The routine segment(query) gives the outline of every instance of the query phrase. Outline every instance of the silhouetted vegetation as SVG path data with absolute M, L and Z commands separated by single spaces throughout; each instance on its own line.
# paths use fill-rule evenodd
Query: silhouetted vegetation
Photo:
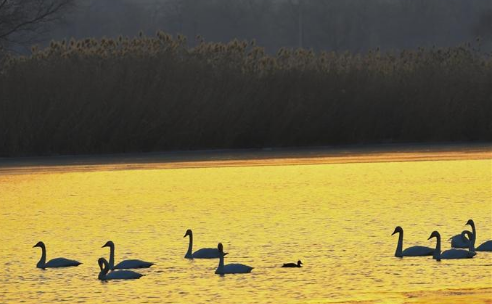
M 306 49 L 281 49 L 274 55 L 268 55 L 253 42 L 234 40 L 227 44 L 203 42 L 200 37 L 195 47 L 188 47 L 184 36 L 174 38 L 160 31 L 155 37 L 74 40 L 55 42 L 45 49 L 34 49 L 31 56 L 9 57 L 0 76 L 0 156 L 157 151 L 183 149 L 203 149 L 325 145 L 355 143 L 467 141 L 491 141 L 492 135 L 492 58 L 473 50 L 479 46 L 466 45 L 450 48 L 419 49 L 385 53 L 375 50 L 363 54 L 328 52 L 317 53 Z

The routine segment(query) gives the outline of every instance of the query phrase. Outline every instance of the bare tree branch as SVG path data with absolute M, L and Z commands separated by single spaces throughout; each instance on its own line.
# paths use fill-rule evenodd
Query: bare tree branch
M 36 35 L 42 32 L 51 24 L 59 20 L 64 12 L 73 4 L 74 0 L 25 0 L 21 1 L 13 0 L 0 0 L 0 47 L 4 48 L 8 45 L 13 44 L 24 44 L 32 42 Z

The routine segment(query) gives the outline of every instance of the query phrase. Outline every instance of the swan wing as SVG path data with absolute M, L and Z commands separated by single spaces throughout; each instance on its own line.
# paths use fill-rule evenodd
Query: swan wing
M 224 266 L 224 273 L 228 274 L 241 273 L 249 273 L 252 271 L 253 267 L 241 264 L 228 264 Z
M 433 255 L 434 249 L 424 246 L 412 246 L 414 247 L 409 247 L 404 250 L 403 252 L 403 256 L 410 256 L 408 257 L 417 256 L 429 256 Z
M 120 280 L 126 279 L 124 280 L 131 279 L 139 279 L 143 275 L 132 271 L 128 271 L 122 270 L 124 271 L 114 271 L 106 275 L 105 278 L 107 280 L 117 280 L 122 279 Z
M 150 266 L 155 265 L 153 263 L 140 260 L 133 259 L 131 260 L 125 260 L 117 264 L 114 268 L 117 269 L 130 269 L 147 268 L 152 267 Z
M 461 234 L 457 235 L 456 235 L 450 238 L 451 243 L 451 247 L 456 248 L 469 248 L 469 240 Z
M 447 250 L 441 253 L 441 259 L 457 259 L 472 258 L 477 253 L 465 250 L 457 249 L 449 249 L 451 250 Z
M 193 258 L 202 259 L 207 259 L 220 258 L 220 254 L 218 249 L 216 248 L 203 248 L 198 250 L 193 253 Z
M 45 264 L 45 268 L 51 268 L 68 267 L 72 267 L 80 265 L 81 263 L 77 261 L 64 258 L 56 258 L 49 261 Z
M 492 251 L 492 240 L 488 240 L 490 241 L 487 241 L 482 244 L 476 248 L 476 251 Z

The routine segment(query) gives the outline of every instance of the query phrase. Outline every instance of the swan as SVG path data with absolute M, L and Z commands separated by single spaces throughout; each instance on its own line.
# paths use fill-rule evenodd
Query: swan
M 227 274 L 246 273 L 250 273 L 253 268 L 249 266 L 241 264 L 230 264 L 224 265 L 224 257 L 229 253 L 224 253 L 223 251 L 223 247 L 222 243 L 218 243 L 218 250 L 220 254 L 220 257 L 219 264 L 215 272 L 215 274 L 222 274 L 220 275 Z
M 297 263 L 287 263 L 283 264 L 283 266 L 281 267 L 288 268 L 292 268 L 296 267 L 298 268 L 302 267 L 301 265 L 303 264 L 299 259 Z
M 434 250 L 434 249 L 428 247 L 422 246 L 415 246 L 409 247 L 404 250 L 403 249 L 403 231 L 402 227 L 398 226 L 397 226 L 392 234 L 393 235 L 399 232 L 399 236 L 397 248 L 395 253 L 395 257 L 401 257 L 399 258 L 406 256 L 414 257 L 419 256 L 429 256 L 433 254 Z
M 100 272 L 98 276 L 98 279 L 103 281 L 107 280 L 126 279 L 124 280 L 133 279 L 138 279 L 144 275 L 135 272 L 126 270 L 114 271 L 108 274 L 109 270 L 110 270 L 109 263 L 103 258 L 99 258 L 98 263 L 100 268 Z
M 115 266 L 114 264 L 115 246 L 113 242 L 112 241 L 108 241 L 105 245 L 102 246 L 102 248 L 107 247 L 111 248 L 110 249 L 109 268 L 110 270 L 119 269 L 127 269 L 148 268 L 155 264 L 154 263 L 148 262 L 143 261 L 134 259 L 130 260 L 125 260 L 119 263 Z
M 470 241 L 466 236 L 466 234 L 462 232 L 463 233 L 454 236 L 449 239 L 451 242 L 451 247 L 456 248 L 468 248 L 469 246 Z
M 441 237 L 438 231 L 433 231 L 428 240 L 435 237 L 437 240 L 436 244 L 436 248 L 433 255 L 433 258 L 438 261 L 442 259 L 456 259 L 471 258 L 476 255 L 474 248 L 474 240 L 470 241 L 469 250 L 457 249 L 453 249 L 447 250 L 441 253 Z M 465 231 L 469 238 L 473 240 L 473 235 L 469 231 Z
M 492 251 L 492 240 L 488 240 L 490 241 L 487 241 L 476 247 L 478 248 L 474 249 L 477 251 Z M 469 219 L 466 224 L 466 225 L 470 225 L 472 228 L 473 236 L 473 240 L 475 243 L 476 239 L 476 231 L 474 221 L 471 219 Z
M 202 259 L 207 259 L 220 258 L 220 254 L 217 248 L 203 248 L 198 250 L 193 253 L 192 254 L 193 244 L 193 234 L 191 229 L 188 229 L 185 234 L 184 237 L 189 236 L 189 245 L 188 250 L 185 256 L 185 258 L 190 259 L 195 259 L 193 258 Z
M 77 261 L 63 258 L 56 258 L 51 260 L 46 263 L 46 248 L 45 244 L 41 241 L 32 247 L 34 248 L 39 246 L 42 250 L 42 254 L 41 258 L 37 264 L 37 268 L 45 269 L 46 268 L 51 268 L 70 267 L 74 267 L 83 264 Z

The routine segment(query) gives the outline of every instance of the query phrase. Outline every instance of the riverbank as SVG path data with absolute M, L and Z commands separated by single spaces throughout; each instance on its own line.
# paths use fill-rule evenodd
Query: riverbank
M 24 158 L 0 158 L 0 173 L 29 170 L 46 171 L 57 170 L 57 167 L 70 167 L 70 170 L 84 171 L 89 170 L 96 170 L 104 167 L 109 170 L 118 169 L 161 169 L 211 167 L 246 166 L 301 165 L 347 163 L 382 162 L 425 161 L 472 159 L 492 159 L 492 143 L 461 144 L 449 143 L 447 144 L 399 144 L 377 145 L 353 145 L 309 148 L 261 149 L 235 150 L 173 151 L 175 152 L 100 155 L 64 156 Z

